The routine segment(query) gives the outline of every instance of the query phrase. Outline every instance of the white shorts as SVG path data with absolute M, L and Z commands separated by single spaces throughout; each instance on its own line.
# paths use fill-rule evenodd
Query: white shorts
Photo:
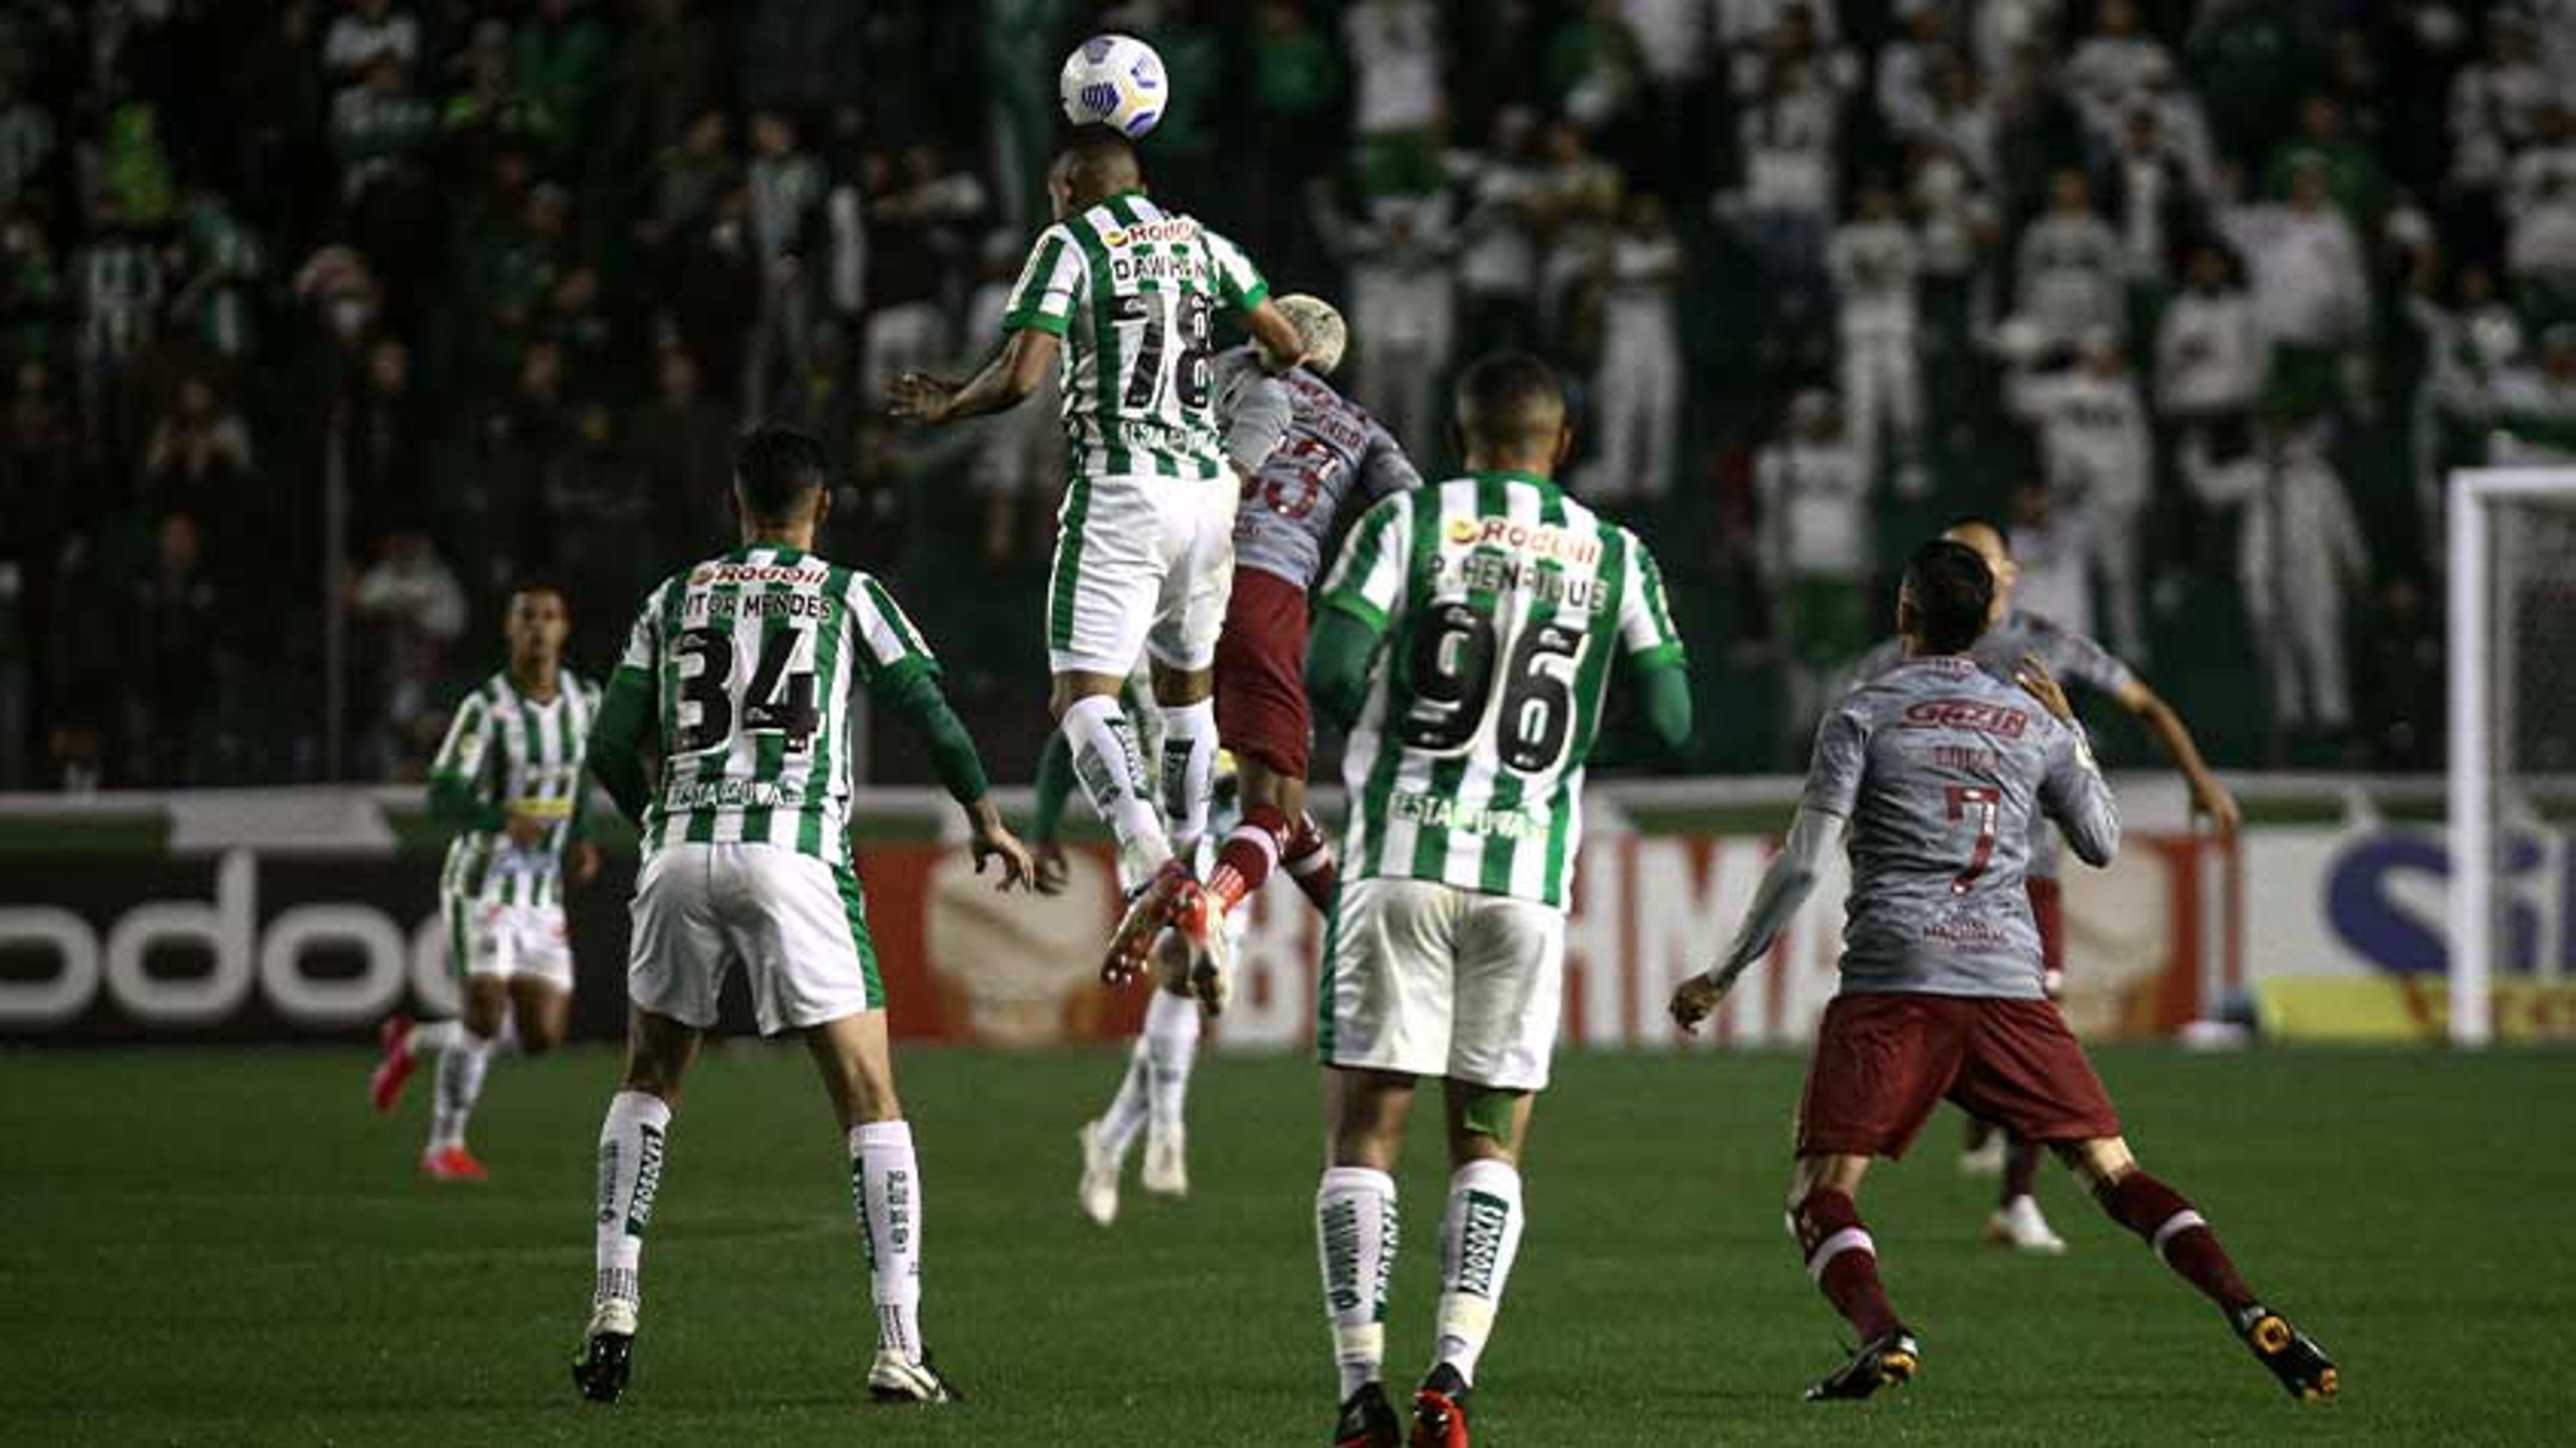
M 1126 676 L 1142 650 L 1167 667 L 1192 671 L 1211 667 L 1230 589 L 1233 563 L 1232 532 L 1241 489 L 1230 469 L 1217 480 L 1124 475 L 1073 478 L 1062 503 L 1046 614 L 1050 669 Z
M 1372 878 L 1342 884 L 1328 938 L 1317 1028 L 1318 1053 L 1324 1064 L 1448 1079 L 1507 1090 L 1536 1091 L 1545 1088 L 1562 1009 L 1565 915 L 1543 904 L 1426 881 Z
M 727 973 L 736 962 L 746 967 L 759 1029 L 768 1035 L 882 1008 L 885 996 L 865 923 L 863 896 L 854 872 L 792 849 L 760 843 L 680 844 L 660 848 L 643 864 L 631 910 L 629 997 L 638 1008 L 705 1030 L 717 1023 L 719 995 Z
M 539 980 L 568 993 L 574 986 L 574 973 L 565 914 L 560 905 L 526 905 L 482 901 L 467 895 L 449 895 L 442 903 L 447 922 L 451 960 L 462 975 Z

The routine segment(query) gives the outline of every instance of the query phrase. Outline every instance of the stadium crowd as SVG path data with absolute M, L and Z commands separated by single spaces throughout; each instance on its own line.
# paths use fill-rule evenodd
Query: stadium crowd
M 722 540 L 725 456 L 741 419 L 794 420 L 825 437 L 842 472 L 829 552 L 899 577 L 1004 774 L 1024 777 L 1044 728 L 1037 624 L 1058 465 L 1052 420 L 1032 410 L 938 438 L 895 430 L 878 402 L 888 376 L 980 356 L 1044 206 L 1057 62 L 1083 33 L 1124 28 L 1161 50 L 1175 94 L 1144 154 L 1158 193 L 1239 239 L 1277 283 L 1339 297 L 1356 330 L 1345 382 L 1431 469 L 1445 465 L 1444 380 L 1464 358 L 1505 341 L 1539 348 L 1582 382 L 1586 445 L 1574 483 L 1654 543 L 1703 668 L 1703 767 L 1779 767 L 1801 755 L 1820 693 L 1877 636 L 1896 562 L 1933 526 L 1978 511 L 2011 528 L 2027 603 L 2104 638 L 2190 704 L 2220 762 L 2427 768 L 2439 763 L 2439 482 L 2446 466 L 2576 449 L 2576 4 L 2411 0 L 1132 0 L 1128 3 L 599 0 L 5 0 L 0 9 L 0 344 L 8 353 L 0 461 L 0 789 L 236 783 L 415 777 L 459 683 L 490 668 L 507 585 L 540 574 L 569 586 L 579 667 L 599 672 L 647 583 Z M 353 628 L 344 737 L 325 738 L 324 618 Z

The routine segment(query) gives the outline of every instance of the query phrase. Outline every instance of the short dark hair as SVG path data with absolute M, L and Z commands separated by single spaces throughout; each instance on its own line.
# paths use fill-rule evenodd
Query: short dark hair
M 520 577 L 514 580 L 506 599 L 513 600 L 522 595 L 541 593 L 552 594 L 569 612 L 570 600 L 569 591 L 558 578 L 544 574 L 533 574 Z
M 827 468 L 822 446 L 811 434 L 780 424 L 762 423 L 745 430 L 737 440 L 734 462 L 735 483 L 745 508 L 757 522 L 791 523 L 826 481 Z
M 1915 635 L 1924 648 L 1934 653 L 1951 654 L 1966 652 L 1986 630 L 1994 595 L 1994 578 L 1982 556 L 1970 546 L 1945 539 L 1934 539 L 1918 547 L 1909 558 L 1902 585 L 1912 610 Z
M 1456 386 L 1457 426 L 1470 443 L 1515 450 L 1551 445 L 1566 416 L 1565 389 L 1553 368 L 1524 351 L 1491 354 L 1469 365 Z
M 1085 124 L 1073 129 L 1059 153 L 1058 161 L 1064 168 L 1068 183 L 1079 191 L 1106 195 L 1141 184 L 1143 173 L 1138 150 L 1132 138 L 1105 124 Z

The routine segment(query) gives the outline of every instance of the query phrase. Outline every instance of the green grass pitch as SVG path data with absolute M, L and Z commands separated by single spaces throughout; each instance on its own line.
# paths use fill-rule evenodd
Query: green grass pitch
M 338 1050 L 0 1053 L 0 1438 L 13 1442 L 1320 1444 L 1334 1405 L 1309 1214 L 1320 1146 L 1316 1071 L 1288 1057 L 1205 1058 L 1192 1108 L 1194 1196 L 1177 1206 L 1135 1194 L 1113 1232 L 1079 1219 L 1071 1198 L 1074 1129 L 1115 1084 L 1119 1055 L 905 1051 L 898 1068 L 925 1157 L 927 1336 L 971 1401 L 952 1410 L 872 1410 L 861 1403 L 870 1318 L 840 1143 L 800 1050 L 711 1050 L 680 1112 L 645 1263 L 648 1303 L 633 1389 L 613 1410 L 577 1401 L 566 1368 L 588 1304 L 593 1134 L 615 1063 L 597 1048 L 495 1068 L 474 1139 L 495 1181 L 440 1190 L 413 1179 L 427 1076 L 391 1122 L 364 1109 L 365 1055 Z M 1802 1063 L 1788 1055 L 1569 1057 L 1539 1111 L 1527 1176 L 1532 1225 L 1480 1386 L 1479 1443 L 1561 1445 L 1795 1441 L 2564 1440 L 2563 1342 L 2576 1292 L 2566 1219 L 2576 1174 L 2564 1135 L 2576 1056 L 2117 1051 L 2101 1058 L 2142 1158 L 2206 1210 L 2252 1280 L 2339 1356 L 2346 1396 L 2324 1409 L 2293 1406 L 2193 1295 L 2051 1170 L 2041 1194 L 2073 1251 L 2060 1261 L 2009 1259 L 1975 1242 L 1990 1186 L 1956 1174 L 1954 1119 L 1863 1194 L 1894 1297 L 1926 1342 L 1925 1376 L 1866 1405 L 1802 1405 L 1799 1386 L 1838 1361 L 1838 1322 L 1809 1288 L 1780 1226 L 1787 1122 Z M 1427 1349 L 1444 1170 L 1425 1119 L 1398 1174 L 1406 1223 L 1390 1329 L 1391 1375 L 1407 1383 Z

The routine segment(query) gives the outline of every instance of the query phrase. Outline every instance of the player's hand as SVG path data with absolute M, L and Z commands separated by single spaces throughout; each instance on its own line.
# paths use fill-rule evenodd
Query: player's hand
M 948 420 L 951 403 L 964 384 L 956 379 L 916 371 L 905 373 L 895 379 L 887 390 L 888 412 L 896 419 L 935 424 Z
M 2015 682 L 2041 704 L 2050 714 L 2061 722 L 2072 723 L 2076 717 L 2063 689 L 2037 657 L 2025 655 L 2017 666 L 2014 675 Z
M 601 866 L 601 853 L 596 845 L 586 840 L 573 842 L 567 853 L 568 881 L 575 887 L 586 886 L 599 874 Z
M 1047 839 L 1034 846 L 1034 887 L 1041 895 L 1054 896 L 1062 894 L 1069 884 L 1069 859 L 1062 843 L 1055 839 Z
M 970 810 L 972 829 L 969 846 L 976 873 L 983 876 L 987 863 L 998 861 L 1003 868 L 996 889 L 1006 892 L 1015 888 L 1028 888 L 1033 884 L 1035 872 L 1029 849 L 1009 831 L 992 802 L 988 799 L 979 801 Z
M 513 807 L 505 812 L 504 831 L 511 843 L 519 848 L 532 850 L 541 847 L 553 821 L 531 811 Z
M 2230 792 L 2214 777 L 2204 772 L 2191 779 L 2190 786 L 2195 812 L 2208 818 L 2215 833 L 2222 838 L 2233 838 L 2241 824 L 2241 808 Z
M 1677 1026 L 1686 1033 L 1695 1033 L 1698 1026 L 1714 1012 L 1727 994 L 1727 988 L 1716 983 L 1705 973 L 1693 974 L 1676 988 L 1669 1002 L 1668 1009 Z

